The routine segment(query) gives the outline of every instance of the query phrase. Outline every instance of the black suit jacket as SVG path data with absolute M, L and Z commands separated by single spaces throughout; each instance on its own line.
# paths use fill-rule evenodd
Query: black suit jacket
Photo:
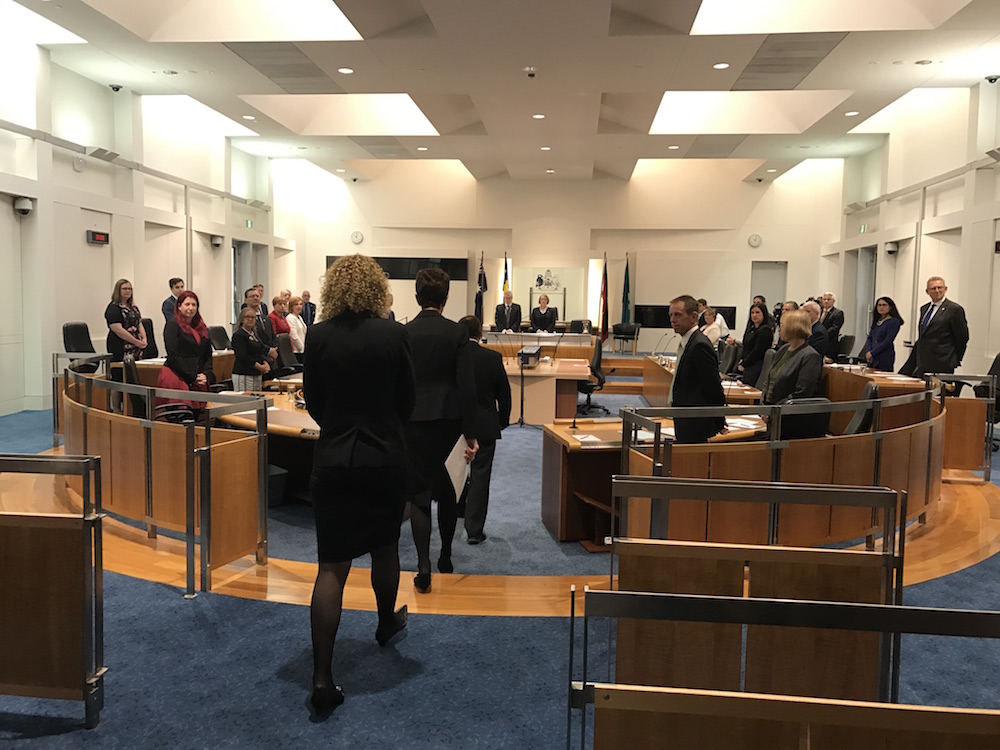
M 823 323 L 818 321 L 812 324 L 811 329 L 812 333 L 808 338 L 806 343 L 814 349 L 820 356 L 821 360 L 825 356 L 829 346 L 830 339 L 826 328 Z
M 788 343 L 777 350 L 772 368 L 762 389 L 764 403 L 779 403 L 790 398 L 804 398 L 813 396 L 819 384 L 822 368 L 822 358 L 811 346 L 807 344 L 788 354 L 788 359 L 779 370 L 773 369 L 788 350 Z M 773 387 L 771 398 L 766 397 L 772 383 Z
M 725 404 L 725 398 L 718 369 L 719 364 L 715 348 L 704 334 L 696 330 L 689 339 L 677 364 L 674 374 L 672 397 L 672 406 L 721 406 Z M 674 429 L 677 442 L 686 443 L 704 442 L 724 428 L 725 418 L 674 418 Z
M 844 312 L 835 306 L 831 306 L 824 318 L 821 314 L 821 322 L 827 328 L 829 343 L 832 349 L 839 341 L 840 337 L 840 331 L 844 324 L 845 320 Z
M 410 336 L 416 382 L 417 403 L 411 418 L 412 423 L 441 420 L 461 420 L 463 432 L 468 439 L 477 437 L 475 430 L 476 397 L 473 364 L 467 328 L 445 318 L 437 311 L 424 309 L 405 326 Z
M 262 315 L 257 315 L 255 325 L 258 340 L 268 348 L 276 347 L 276 336 L 273 329 L 272 323 L 266 313 Z
M 164 332 L 164 341 L 167 354 L 165 364 L 190 386 L 194 385 L 198 374 L 205 374 L 210 384 L 215 380 L 212 368 L 212 349 L 209 337 L 204 335 L 199 342 L 193 335 L 183 332 L 175 319 L 167 322 Z
M 969 331 L 964 309 L 956 303 L 944 299 L 925 330 L 920 334 L 904 366 L 900 369 L 900 373 L 920 378 L 926 373 L 952 373 L 960 365 L 965 354 L 969 338 Z M 921 307 L 918 321 L 923 319 L 931 303 L 927 303 Z
M 303 307 L 301 317 L 304 323 L 308 326 L 313 325 L 316 321 L 316 304 L 310 301 L 303 303 Z
M 314 465 L 327 467 L 358 467 L 403 466 L 406 460 L 404 426 L 414 407 L 416 394 L 409 336 L 405 328 L 381 318 L 346 313 L 313 326 L 309 333 L 309 356 L 304 359 L 303 389 L 309 413 L 320 426 L 320 437 L 315 449 Z
M 543 331 L 554 332 L 558 316 L 557 308 L 549 306 L 544 313 L 537 307 L 533 309 L 530 314 L 530 320 L 532 329 L 536 331 Z
M 516 332 L 520 330 L 522 315 L 520 305 L 512 302 L 509 315 L 506 311 L 505 305 L 501 304 L 496 306 L 494 329 L 499 331 L 509 329 Z
M 501 354 L 470 341 L 469 346 L 472 355 L 476 393 L 476 436 L 481 442 L 494 441 L 501 438 L 501 430 L 509 425 L 511 409 L 511 390 Z

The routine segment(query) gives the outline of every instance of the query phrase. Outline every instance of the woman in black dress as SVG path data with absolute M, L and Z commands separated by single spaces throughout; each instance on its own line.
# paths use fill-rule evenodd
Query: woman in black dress
M 547 294 L 541 294 L 538 300 L 539 306 L 533 309 L 530 314 L 530 321 L 533 331 L 555 332 L 555 330 L 558 313 L 557 308 L 549 307 L 549 298 Z
M 215 378 L 212 369 L 212 348 L 206 324 L 200 315 L 198 297 L 192 290 L 181 292 L 176 301 L 173 320 L 168 321 L 164 330 L 164 340 L 167 353 L 166 361 L 158 376 L 157 387 L 179 390 L 206 391 Z M 175 398 L 158 398 L 156 400 L 157 405 L 168 403 L 186 403 L 194 409 L 204 409 L 204 402 L 179 400 Z
M 232 347 L 234 352 L 233 383 L 234 390 L 243 392 L 258 391 L 262 388 L 262 376 L 271 370 L 267 357 L 269 351 L 267 346 L 258 339 L 256 328 L 256 313 L 251 307 L 241 309 L 239 320 L 239 326 L 232 336 Z
M 119 279 L 115 285 L 111 301 L 105 310 L 105 317 L 109 330 L 106 341 L 107 350 L 112 356 L 112 362 L 122 363 L 125 359 L 133 360 L 140 359 L 147 344 L 145 330 L 141 322 L 141 313 L 134 303 L 132 285 L 127 279 Z M 123 373 L 121 368 L 111 368 L 111 378 L 119 382 L 123 380 Z M 114 393 L 115 409 L 121 407 L 118 398 L 121 394 Z
M 353 559 L 370 552 L 372 562 L 371 579 L 378 611 L 377 642 L 383 647 L 406 626 L 407 608 L 394 609 L 400 576 L 398 542 L 404 511 L 407 475 L 404 427 L 415 405 L 414 372 L 407 329 L 388 320 L 390 299 L 386 275 L 373 259 L 360 255 L 342 257 L 328 269 L 324 282 L 321 306 L 325 319 L 309 329 L 310 354 L 305 360 L 303 390 L 309 413 L 320 426 L 320 436 L 315 449 L 311 485 L 317 534 L 319 568 L 311 603 L 313 658 L 313 689 L 310 702 L 317 715 L 327 714 L 344 701 L 344 691 L 333 680 L 332 654 L 341 617 L 343 591 Z

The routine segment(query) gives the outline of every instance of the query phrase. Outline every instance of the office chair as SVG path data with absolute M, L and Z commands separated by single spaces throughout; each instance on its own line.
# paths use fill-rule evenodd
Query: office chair
M 208 329 L 210 339 L 214 350 L 226 350 L 231 349 L 231 341 L 227 332 L 223 326 L 209 326 Z
M 84 322 L 77 321 L 63 324 L 63 334 L 64 350 L 69 353 L 79 353 L 96 354 L 89 332 L 88 325 Z M 97 371 L 99 364 L 80 365 L 78 372 L 86 374 L 92 374 Z
M 592 324 L 590 320 L 586 319 L 580 319 L 576 320 L 572 320 L 570 323 L 569 333 L 574 333 L 578 334 L 583 333 L 589 333 L 591 330 Z
M 780 439 L 803 439 L 825 437 L 829 430 L 830 412 L 824 413 L 808 413 L 788 415 L 782 414 Z M 816 405 L 829 404 L 830 399 L 823 397 L 811 397 L 807 398 L 791 399 L 781 403 L 782 406 L 789 405 L 814 404 Z
M 153 359 L 158 357 L 159 353 L 154 332 L 152 319 L 148 318 L 142 318 L 141 321 L 146 335 L 147 347 L 143 350 L 142 359 Z
M 773 364 L 776 353 L 774 349 L 768 349 L 765 353 L 762 362 L 762 366 L 760 374 L 754 387 L 758 390 L 763 390 L 767 377 Z
M 178 403 L 166 403 L 154 407 L 153 419 L 159 421 L 164 421 L 172 423 L 183 423 L 195 421 L 194 413 L 190 405 Z M 139 394 L 129 394 L 132 416 L 145 419 L 148 412 L 146 398 Z M 124 380 L 126 384 L 139 385 L 137 369 L 134 360 L 125 360 L 123 364 Z
M 631 341 L 633 345 L 633 356 L 637 351 L 637 342 L 641 323 L 619 323 L 612 326 L 614 346 L 617 351 L 617 343 L 622 341 L 622 353 L 624 353 L 625 342 Z
M 973 386 L 973 390 L 976 396 L 982 398 L 988 397 L 989 393 L 989 385 L 986 381 Z M 1000 354 L 997 354 L 987 374 L 991 375 L 1000 376 Z M 1000 388 L 998 388 L 996 396 L 997 401 L 994 405 L 994 421 L 1000 420 Z M 994 453 L 1000 450 L 1000 438 L 994 438 L 992 442 L 992 449 Z
M 582 381 L 577 381 L 577 391 L 586 395 L 586 402 L 577 406 L 577 415 L 587 415 L 591 409 L 597 409 L 610 416 L 610 410 L 599 404 L 594 404 L 591 399 L 593 393 L 603 389 L 606 378 L 601 366 L 602 362 L 602 341 L 598 338 L 595 345 L 590 364 L 590 371 L 596 382 L 588 380 Z
M 831 358 L 838 363 L 847 363 L 851 358 L 851 354 L 855 344 L 856 338 L 854 335 L 846 335 L 841 337 L 838 343 L 837 353 Z
M 873 418 L 874 410 L 870 405 L 868 408 L 862 407 L 857 410 L 845 429 L 843 434 L 848 435 L 854 435 L 868 432 L 871 428 Z M 873 401 L 878 398 L 878 387 L 876 383 L 872 382 L 867 382 L 859 400 L 869 400 Z
M 287 333 L 277 334 L 276 340 L 278 355 L 278 370 L 277 377 L 281 377 L 302 372 L 303 365 L 299 363 L 292 348 L 290 337 Z

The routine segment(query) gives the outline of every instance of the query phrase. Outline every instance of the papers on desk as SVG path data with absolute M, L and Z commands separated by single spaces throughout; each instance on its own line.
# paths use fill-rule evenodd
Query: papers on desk
M 757 429 L 760 425 L 759 420 L 741 417 L 726 417 L 726 424 L 729 429 L 735 429 L 739 430 L 744 429 Z
M 896 374 L 894 375 L 884 375 L 879 377 L 882 379 L 891 381 L 906 382 L 913 382 L 918 380 L 918 379 L 903 375 Z
M 243 417 L 252 416 L 256 414 L 256 410 L 248 410 L 250 411 L 238 412 L 231 415 L 236 416 Z M 283 411 L 278 407 L 272 406 L 267 408 L 267 411 L 271 412 L 276 411 Z
M 639 429 L 633 439 L 636 442 L 650 441 L 654 439 L 655 436 L 653 432 L 648 430 Z M 618 430 L 619 434 L 622 434 L 622 430 Z
M 582 434 L 580 435 L 576 435 L 574 436 L 578 441 L 583 442 L 601 442 L 601 438 L 593 435 L 587 434 Z

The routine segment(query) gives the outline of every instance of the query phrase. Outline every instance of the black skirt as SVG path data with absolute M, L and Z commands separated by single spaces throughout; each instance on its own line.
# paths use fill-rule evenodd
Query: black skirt
M 390 544 L 398 544 L 405 503 L 406 483 L 406 469 L 402 466 L 351 468 L 315 467 L 311 477 L 311 487 L 317 536 L 318 558 L 321 563 L 348 561 Z

